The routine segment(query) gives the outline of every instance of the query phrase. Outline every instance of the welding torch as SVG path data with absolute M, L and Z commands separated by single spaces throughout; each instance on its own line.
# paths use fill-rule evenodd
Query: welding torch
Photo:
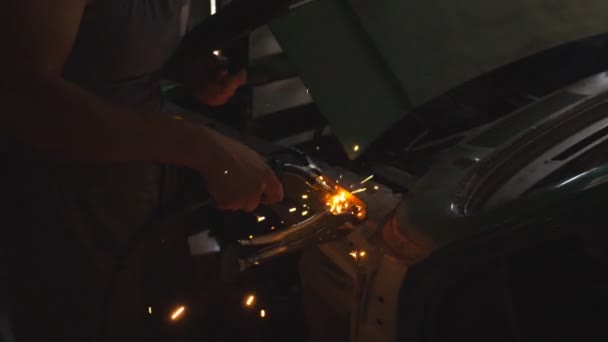
M 328 207 L 303 221 L 294 224 L 283 230 L 262 235 L 254 238 L 239 240 L 238 245 L 245 247 L 262 247 L 249 255 L 238 258 L 238 266 L 234 270 L 243 271 L 266 260 L 295 251 L 300 250 L 307 246 L 332 241 L 342 237 L 351 232 L 354 226 L 348 224 L 357 219 L 349 215 L 336 215 Z M 278 175 L 288 173 L 299 177 L 312 188 L 330 194 L 335 192 L 334 185 L 329 178 L 325 177 L 319 168 L 304 154 L 297 150 L 290 149 L 291 154 L 300 159 L 304 165 L 299 165 L 277 161 L 273 168 Z

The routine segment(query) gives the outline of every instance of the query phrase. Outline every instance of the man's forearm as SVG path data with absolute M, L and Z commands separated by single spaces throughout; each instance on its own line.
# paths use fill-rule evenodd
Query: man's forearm
M 112 104 L 72 83 L 61 80 L 39 80 L 8 84 L 0 89 L 0 101 L 3 105 L 0 134 L 48 152 L 63 158 L 112 162 L 128 162 L 133 161 L 170 163 L 188 166 L 199 163 L 196 149 L 200 147 L 199 139 L 204 143 L 206 128 L 192 125 L 182 121 L 167 120 L 133 112 L 124 108 Z

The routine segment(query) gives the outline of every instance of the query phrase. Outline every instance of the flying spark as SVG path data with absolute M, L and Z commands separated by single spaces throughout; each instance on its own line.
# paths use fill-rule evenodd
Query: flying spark
M 257 219 L 258 222 L 262 222 L 266 220 L 266 217 L 262 216 L 258 216 Z
M 367 188 L 360 188 L 362 189 L 358 189 L 350 193 L 352 194 L 356 194 L 361 193 L 367 191 Z
M 366 256 L 366 252 L 365 251 L 361 251 L 360 253 L 359 251 L 359 258 L 364 258 Z
M 277 228 L 274 226 L 272 226 L 271 229 L 273 231 Z
M 254 296 L 256 295 L 248 295 L 245 301 L 245 306 L 248 307 L 252 307 L 255 302 L 256 297 Z
M 356 260 L 358 259 L 358 255 L 357 251 L 351 251 L 349 254 L 352 258 Z
M 302 199 L 307 199 L 310 197 L 308 195 L 304 194 L 303 196 L 302 194 Z
M 370 175 L 370 176 L 361 181 L 360 184 L 364 184 L 373 179 L 374 177 L 374 175 Z
M 289 212 L 292 213 L 296 212 L 297 210 L 298 209 L 294 207 L 294 208 L 289 209 Z
M 229 174 L 229 172 L 230 171 L 226 170 L 224 172 L 225 175 Z
M 181 306 L 174 311 L 171 316 L 171 320 L 175 321 L 179 319 L 183 314 L 185 310 L 185 306 Z
M 355 152 L 359 152 L 360 148 L 360 147 L 359 145 L 355 145 L 353 148 L 354 153 Z
M 304 216 L 308 215 L 309 212 L 307 211 L 303 211 L 302 214 L 302 216 Z
M 378 191 L 379 190 L 379 186 L 375 185 L 377 186 L 374 186 L 374 190 Z
M 249 235 L 249 239 L 251 240 L 255 237 L 253 235 Z
M 260 316 L 262 319 L 266 317 L 266 312 L 263 308 L 260 312 Z
M 152 315 L 152 307 L 150 306 L 149 305 L 148 310 L 149 315 Z

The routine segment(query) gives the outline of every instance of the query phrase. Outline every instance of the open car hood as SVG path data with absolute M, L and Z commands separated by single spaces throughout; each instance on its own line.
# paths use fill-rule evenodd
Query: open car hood
M 354 158 L 372 142 L 413 108 L 467 81 L 512 62 L 553 47 L 608 31 L 608 2 L 599 0 L 527 0 L 505 1 L 463 0 L 457 2 L 440 0 L 415 1 L 393 0 L 314 0 L 304 2 L 287 16 L 275 20 L 270 26 L 278 41 L 296 67 L 316 103 L 328 120 L 337 138 L 341 141 L 350 157 Z

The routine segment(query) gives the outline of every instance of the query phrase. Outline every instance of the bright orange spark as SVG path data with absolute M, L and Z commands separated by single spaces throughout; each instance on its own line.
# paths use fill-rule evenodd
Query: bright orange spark
M 255 295 L 250 295 L 246 298 L 245 305 L 245 306 L 250 307 L 254 304 L 255 300 Z
M 171 320 L 175 321 L 179 319 L 183 314 L 185 310 L 185 306 L 181 306 L 174 311 L 171 316 Z

